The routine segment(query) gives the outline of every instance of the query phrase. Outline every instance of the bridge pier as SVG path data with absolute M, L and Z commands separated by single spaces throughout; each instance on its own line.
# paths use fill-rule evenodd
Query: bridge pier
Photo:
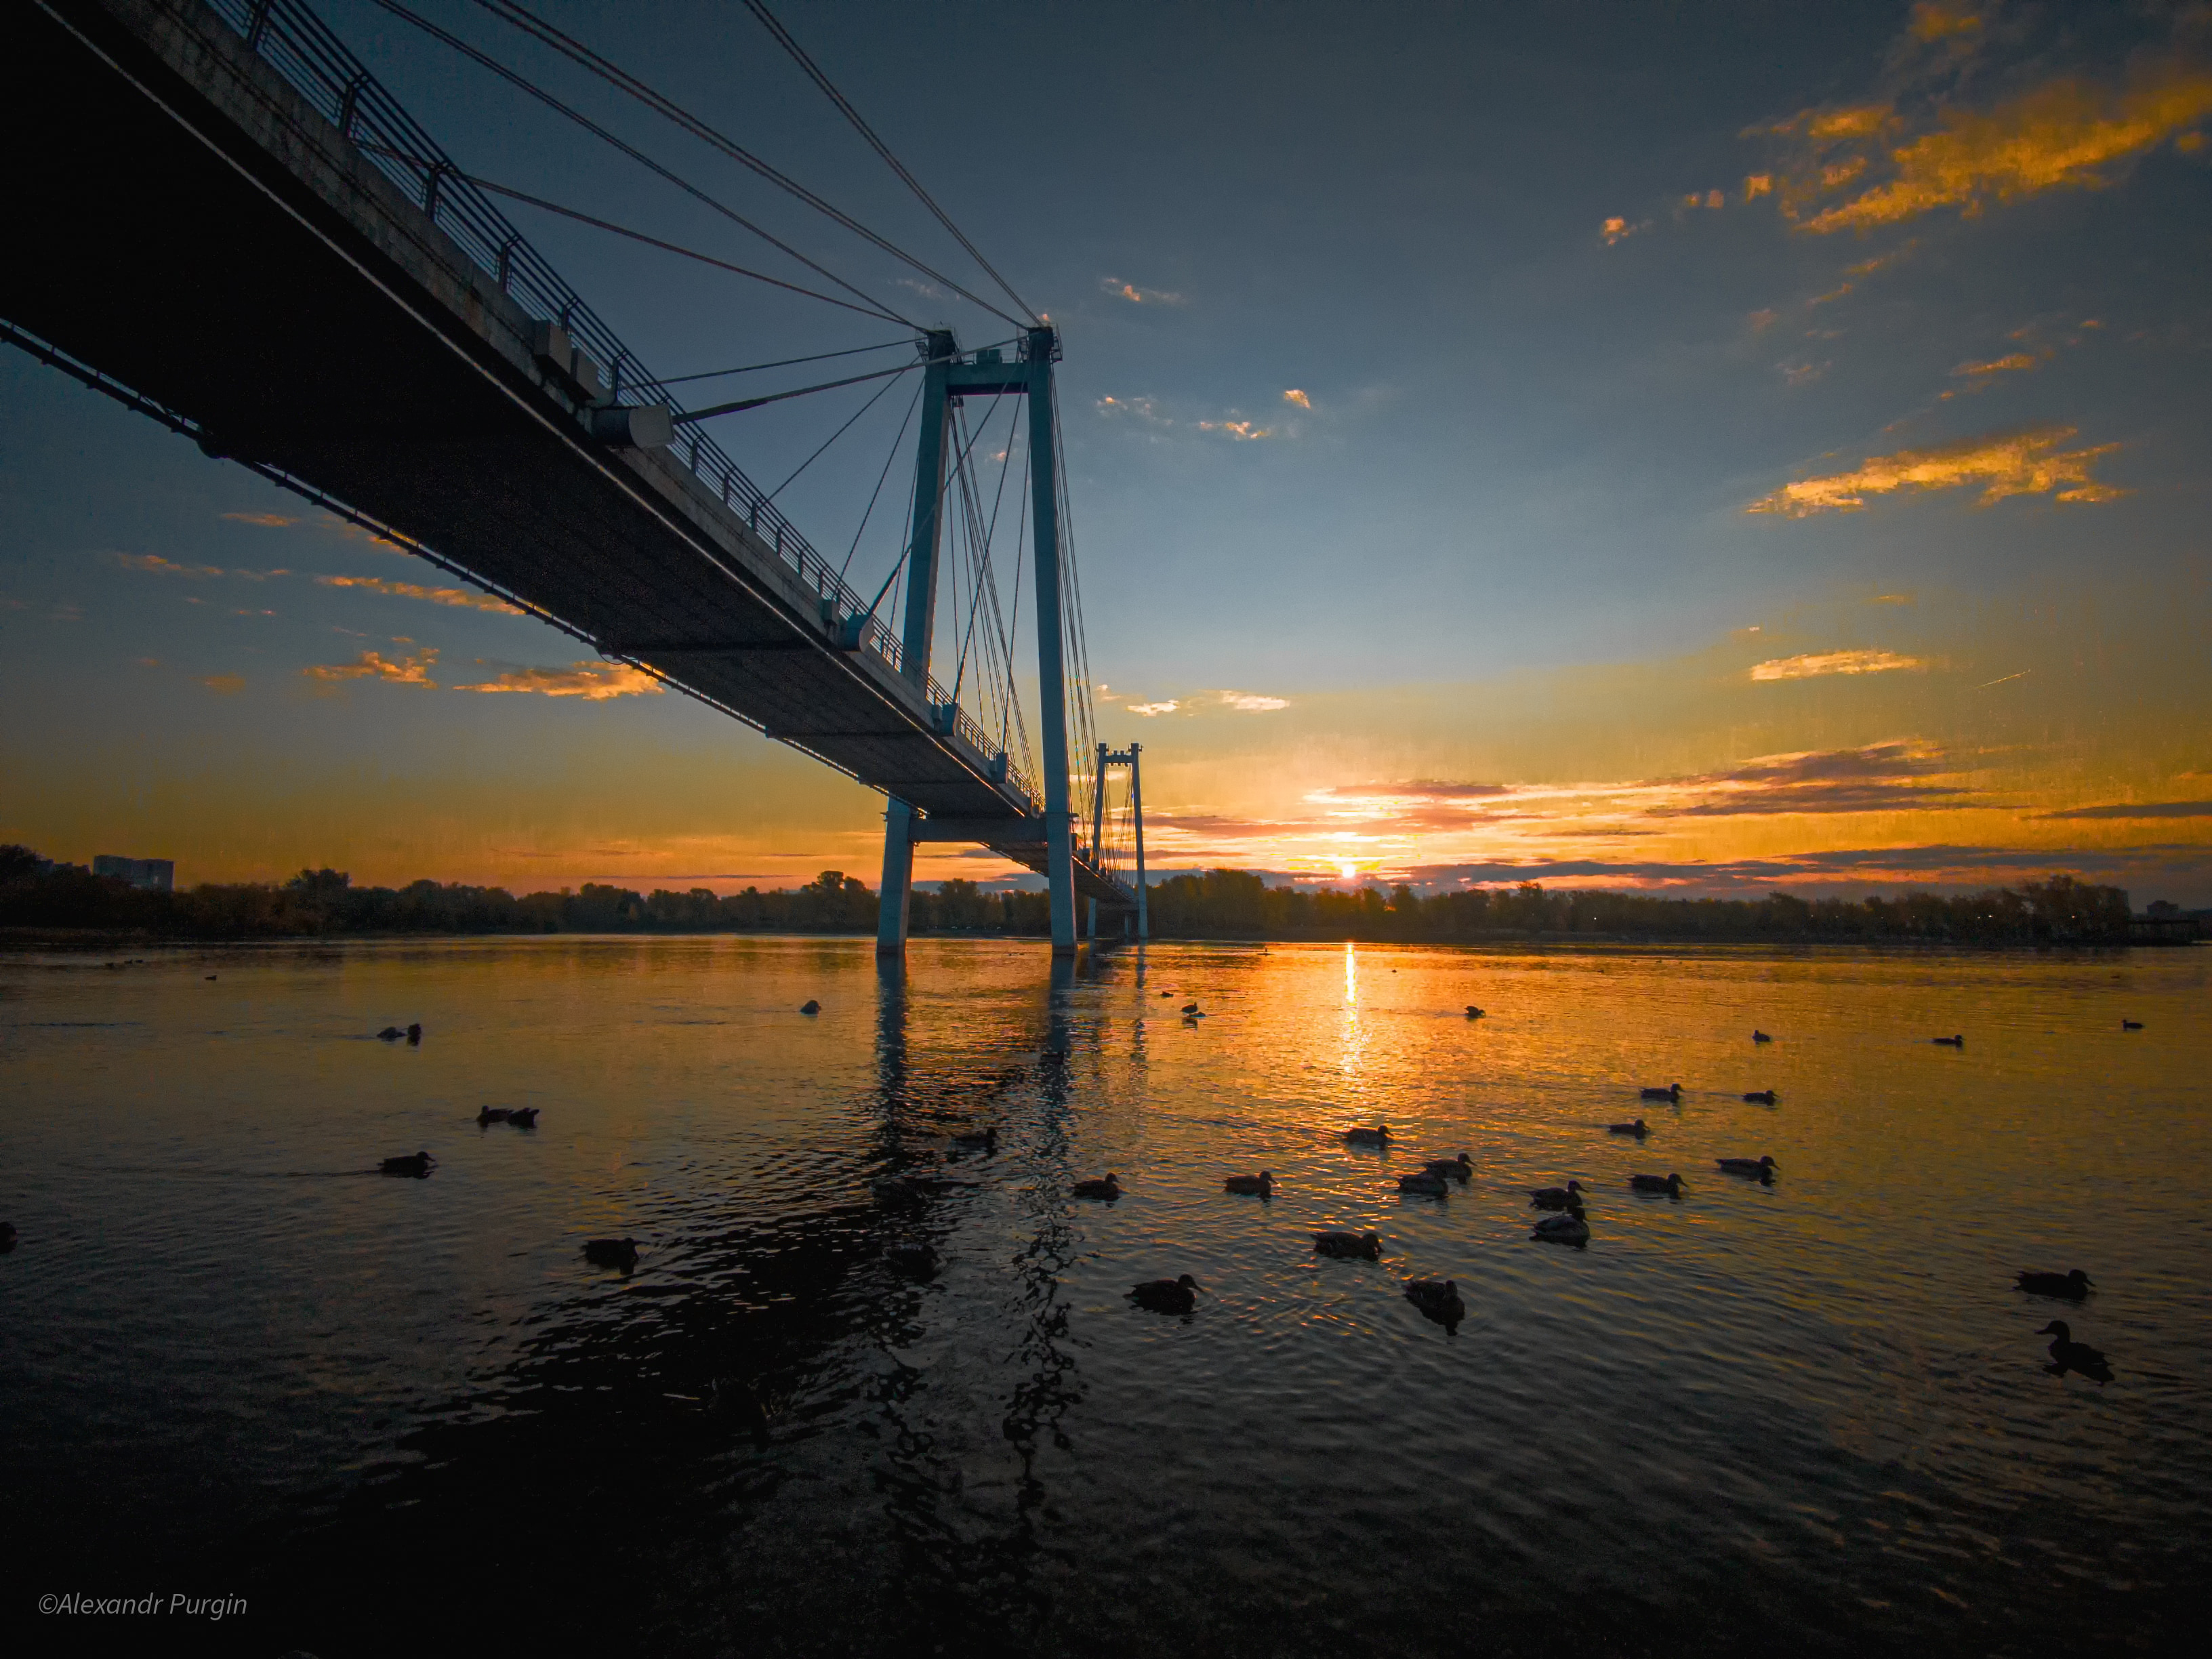
M 908 934 L 913 856 L 913 808 L 894 796 L 887 799 L 884 858 L 880 886 L 877 951 L 878 957 L 902 957 Z
M 1024 347 L 1029 373 L 1028 391 L 1041 729 L 1047 837 L 1047 870 L 1052 944 L 1054 956 L 1072 956 L 1077 948 L 1073 863 L 1073 817 L 1069 796 L 1055 416 L 1051 365 L 1059 354 L 1058 332 L 1048 326 L 1027 330 Z

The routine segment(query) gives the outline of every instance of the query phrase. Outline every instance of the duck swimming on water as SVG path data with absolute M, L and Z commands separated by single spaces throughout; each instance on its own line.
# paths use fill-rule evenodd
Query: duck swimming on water
M 1553 1187 L 1531 1190 L 1531 1203 L 1535 1208 L 1555 1211 L 1566 1209 L 1580 1204 L 1580 1195 L 1584 1190 L 1578 1181 L 1570 1180 L 1562 1187 Z
M 1314 1249 L 1316 1254 L 1336 1259 L 1360 1258 L 1373 1261 L 1380 1260 L 1380 1243 L 1378 1235 L 1374 1233 L 1357 1234 L 1347 1231 L 1328 1231 L 1314 1234 Z
M 512 1126 L 523 1129 L 534 1129 L 537 1119 L 542 1109 L 535 1107 L 514 1108 L 507 1113 L 507 1120 Z
M 1586 1245 L 1590 1237 L 1585 1213 L 1578 1206 L 1562 1213 L 1541 1217 L 1533 1224 L 1532 1237 L 1541 1241 L 1578 1246 Z
M 2085 1299 L 2093 1285 L 2089 1276 L 2082 1270 L 2076 1268 L 2064 1273 L 2025 1270 L 2016 1273 L 2017 1289 L 2029 1293 L 2078 1301 Z
M 2035 1334 L 2055 1336 L 2048 1349 L 2057 1371 L 2075 1370 L 2101 1382 L 2111 1381 L 2112 1375 L 2106 1356 L 2100 1351 L 2071 1339 L 2069 1326 L 2064 1321 L 2053 1321 Z
M 1752 1040 L 1756 1043 L 1766 1043 L 1774 1041 L 1771 1036 L 1762 1031 L 1755 1029 L 1753 1034 Z
M 1679 1103 L 1683 1092 L 1683 1086 L 1677 1082 L 1663 1087 L 1644 1087 L 1641 1089 L 1640 1097 L 1645 1100 L 1666 1101 Z
M 821 1006 L 818 1000 L 809 1000 L 799 1011 L 804 1015 L 811 1016 L 820 1013 Z
M 1465 1314 L 1464 1304 L 1456 1290 L 1455 1281 L 1419 1279 L 1407 1281 L 1404 1294 L 1425 1316 L 1449 1327 L 1456 1323 Z
M 1716 1160 L 1718 1168 L 1726 1173 L 1769 1182 L 1778 1167 L 1771 1156 L 1763 1156 L 1757 1159 L 1741 1158 L 1722 1158 Z
M 1420 1171 L 1400 1176 L 1397 1188 L 1401 1193 L 1437 1197 L 1449 1196 L 1451 1183 L 1443 1176 Z
M 1778 1097 L 1775 1091 L 1770 1090 L 1749 1091 L 1744 1094 L 1741 1098 L 1747 1103 L 1758 1103 L 1771 1106 L 1777 1104 Z
M 619 1269 L 626 1273 L 636 1267 L 639 1258 L 639 1249 L 635 1239 L 627 1238 L 588 1240 L 584 1246 L 584 1254 L 587 1261 L 595 1266 Z
M 1272 1198 L 1275 1183 L 1271 1172 L 1263 1170 L 1257 1175 L 1239 1175 L 1224 1178 L 1224 1189 L 1225 1193 L 1257 1195 L 1265 1198 Z
M 2139 1030 L 2144 1029 L 2142 1022 L 2124 1018 L 2121 1022 L 2121 1026 L 2124 1030 Z
M 1678 1199 L 1683 1189 L 1682 1179 L 1677 1173 L 1662 1177 L 1649 1174 L 1632 1174 L 1628 1180 L 1632 1189 L 1642 1192 L 1665 1193 Z
M 1390 1139 L 1390 1133 L 1386 1126 L 1379 1124 L 1372 1127 L 1355 1127 L 1345 1132 L 1344 1138 L 1348 1144 L 1358 1146 L 1385 1146 Z
M 481 1127 L 495 1123 L 507 1121 L 511 1115 L 510 1109 L 498 1109 L 486 1105 L 481 1108 L 476 1120 Z
M 1632 1122 L 1609 1124 L 1607 1130 L 1611 1134 L 1637 1137 L 1640 1139 L 1650 1133 L 1646 1122 L 1640 1118 Z
M 1118 1199 L 1122 1192 L 1116 1175 L 1109 1171 L 1103 1180 L 1086 1180 L 1073 1183 L 1073 1194 L 1077 1198 L 1101 1200 L 1110 1202 Z
M 1424 1164 L 1424 1173 L 1450 1178 L 1465 1185 L 1470 1179 L 1473 1167 L 1470 1153 L 1463 1152 L 1455 1158 L 1431 1160 Z
M 1152 1311 L 1188 1316 L 1194 1310 L 1195 1295 L 1200 1288 L 1194 1278 L 1187 1273 L 1172 1280 L 1159 1279 L 1140 1283 L 1127 1294 L 1139 1306 Z
M 1466 1006 L 1466 1017 L 1469 1019 L 1477 1019 L 1484 1017 L 1486 1011 L 1475 1005 L 1470 1004 Z
M 427 1178 L 436 1162 L 426 1151 L 418 1151 L 416 1154 L 384 1158 L 380 1164 L 380 1173 L 388 1176 L 414 1178 Z
M 1930 1040 L 1933 1044 L 1942 1046 L 1948 1046 L 1963 1048 L 1963 1035 L 1955 1035 L 1949 1036 L 1938 1036 Z

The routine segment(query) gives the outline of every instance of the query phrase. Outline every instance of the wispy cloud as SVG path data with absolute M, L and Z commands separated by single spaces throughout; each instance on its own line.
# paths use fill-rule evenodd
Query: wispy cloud
M 1127 704 L 1126 712 L 1143 717 L 1155 717 L 1176 713 L 1180 704 L 1176 699 Z
M 1112 276 L 1100 278 L 1100 287 L 1105 293 L 1129 303 L 1174 307 L 1180 307 L 1188 303 L 1183 295 L 1174 292 L 1138 286 Z
M 289 527 L 300 522 L 298 519 L 273 513 L 229 512 L 220 515 L 223 520 L 261 527 Z
M 1626 239 L 1651 228 L 1652 222 L 1648 219 L 1632 225 L 1623 216 L 1613 216 L 1604 219 L 1601 229 L 1601 239 L 1607 246 L 1612 246 Z
M 1984 362 L 1962 363 L 1950 371 L 1953 378 L 1988 376 L 2004 373 L 2032 371 L 2038 367 L 2040 360 L 2028 352 L 2017 352 Z
M 2116 182 L 2117 169 L 2169 139 L 2185 137 L 2212 112 L 2212 71 L 2177 57 L 2146 64 L 2124 85 L 2106 85 L 2072 76 L 2050 80 L 1984 110 L 1940 101 L 1918 118 L 1887 101 L 1823 111 L 1808 111 L 1766 130 L 1796 147 L 1778 199 L 1799 231 L 1813 234 L 1875 229 L 1948 208 L 1972 217 L 1990 207 L 2062 188 L 2100 189 Z M 1823 199 L 1847 190 L 1848 198 L 1821 205 Z
M 187 565 L 173 562 L 157 555 L 118 553 L 115 556 L 120 564 L 126 568 L 161 574 L 183 576 L 196 579 L 220 578 L 230 574 L 222 568 L 207 565 Z
M 662 695 L 666 688 L 657 678 L 627 664 L 586 660 L 566 668 L 526 667 L 505 672 L 487 682 L 454 686 L 453 690 L 482 693 L 535 694 L 555 697 L 580 697 L 595 702 L 631 696 Z
M 1289 700 L 1280 697 L 1224 690 L 1215 694 L 1222 704 L 1230 708 L 1243 712 L 1271 712 L 1289 707 Z
M 2035 814 L 2039 818 L 2066 820 L 2140 820 L 2199 817 L 2212 817 L 2212 800 L 2112 804 Z
M 1859 675 L 1910 670 L 1924 670 L 1928 665 L 1926 660 L 1876 649 L 1862 649 L 1807 654 L 1767 660 L 1752 666 L 1748 678 L 1756 682 L 1799 679 L 1834 675 Z
M 325 575 L 315 578 L 319 584 L 336 587 L 362 590 L 390 597 L 402 597 L 444 605 L 503 614 L 523 615 L 518 608 L 489 595 L 454 587 L 433 587 L 379 578 L 343 575 Z
M 1747 512 L 1801 518 L 1825 512 L 1862 511 L 1869 495 L 1983 486 L 1979 504 L 1985 507 L 2015 495 L 2055 493 L 2059 501 L 2082 503 L 2113 500 L 2127 492 L 2096 482 L 2089 471 L 2094 460 L 2119 448 L 2117 443 L 2066 452 L 2058 447 L 2076 434 L 2073 427 L 2048 426 L 1870 459 L 1849 472 L 1794 482 L 1747 506 Z
M 1200 422 L 1195 422 L 1199 430 L 1210 433 L 1220 433 L 1237 441 L 1250 441 L 1267 439 L 1276 435 L 1273 428 L 1258 426 L 1254 421 L 1242 419 Z
M 1308 393 L 1299 389 L 1286 389 L 1281 394 L 1284 401 L 1303 410 L 1311 410 L 1312 404 Z
M 439 655 L 435 647 L 423 647 L 393 662 L 375 650 L 366 650 L 349 664 L 310 666 L 301 671 L 306 677 L 325 683 L 337 683 L 352 679 L 372 678 L 397 684 L 435 689 L 428 673 Z
M 198 683 L 218 696 L 231 696 L 241 691 L 246 684 L 245 677 L 234 673 L 203 677 Z

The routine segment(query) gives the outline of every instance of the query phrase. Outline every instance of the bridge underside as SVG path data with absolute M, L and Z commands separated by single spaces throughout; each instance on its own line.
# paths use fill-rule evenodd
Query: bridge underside
M 581 637 L 936 817 L 963 820 L 1013 862 L 1043 868 L 1035 803 L 977 742 L 939 729 L 923 693 L 869 646 L 848 650 L 835 599 L 675 453 L 601 442 L 590 397 L 543 358 L 534 318 L 198 0 L 49 0 L 0 7 L 0 137 L 10 155 L 11 252 L 0 264 L 0 316 L 184 418 L 209 449 L 288 474 Z M 1078 863 L 1078 890 L 1109 904 L 1131 902 L 1121 882 Z

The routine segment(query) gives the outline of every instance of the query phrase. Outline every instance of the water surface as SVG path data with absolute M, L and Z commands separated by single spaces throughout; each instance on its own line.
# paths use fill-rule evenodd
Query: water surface
M 2060 1641 L 2149 1647 L 2197 1628 L 2210 1498 L 2207 952 L 2182 950 L 2051 955 L 1177 945 L 1104 957 L 1057 988 L 1030 943 L 918 942 L 903 979 L 879 979 L 868 941 L 604 939 L 265 947 L 0 957 L 0 1211 L 22 1234 L 0 1266 L 9 1596 L 166 1583 L 251 1601 L 215 1638 L 240 1652 L 388 1655 L 425 1636 L 626 1653 L 1447 1654 L 1562 1641 L 1595 1651 L 2039 1652 Z M 1575 1176 L 1594 1190 L 1589 1249 L 1532 1243 L 1525 1188 Z M 2111 1384 L 2051 1372 L 2036 1329 L 2055 1316 L 2113 1357 Z M 2082 1308 L 2019 1295 L 2013 1269 L 2082 1266 L 2100 1287 Z M 1465 1149 L 1476 1175 L 1446 1200 L 1400 1197 L 1397 1172 Z M 1132 1309 L 1133 1282 L 1190 1272 L 1204 1291 L 1188 1320 Z M 1409 1276 L 1455 1279 L 1468 1316 L 1447 1332 L 1400 1294 Z M 1382 1262 L 1317 1261 L 1309 1236 L 1324 1226 L 1378 1232 Z M 584 1239 L 637 1238 L 635 1273 L 588 1267 Z M 1782 1172 L 1770 1186 L 1722 1176 L 1715 1156 L 1770 1154 Z M 899 1273 L 883 1250 L 918 1239 L 942 1255 L 933 1279 Z M 1113 1206 L 1070 1201 L 1069 1183 L 1113 1169 L 1128 1190 Z M 378 1158 L 425 1148 L 439 1167 L 421 1182 L 374 1175 Z M 541 1107 L 534 1132 L 475 1123 L 483 1105 Z M 1224 1196 L 1222 1176 L 1270 1169 L 1273 1200 Z M 1628 1174 L 1678 1171 L 1681 1200 L 1632 1195 Z M 1385 1119 L 1390 1153 L 1347 1149 L 1342 1129 Z M 1638 1085 L 1680 1080 L 1680 1106 L 1639 1101 Z M 419 1048 L 369 1035 L 419 1020 Z M 995 1125 L 995 1155 L 952 1142 Z M 1643 1115 L 1641 1145 L 1601 1126 Z

